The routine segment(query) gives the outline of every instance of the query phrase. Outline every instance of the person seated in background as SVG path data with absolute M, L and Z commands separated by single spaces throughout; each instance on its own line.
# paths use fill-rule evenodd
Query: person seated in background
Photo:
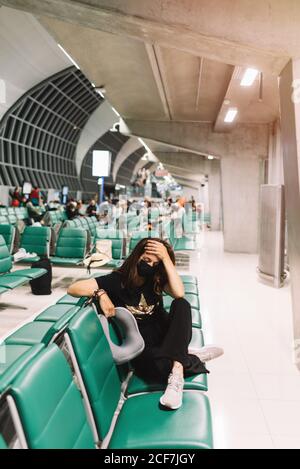
M 38 186 L 34 186 L 30 194 L 30 200 L 34 206 L 39 206 L 40 198 L 40 188 L 39 190 Z
M 86 215 L 90 217 L 95 216 L 98 220 L 97 207 L 96 203 L 94 199 L 92 199 L 89 204 L 86 210 Z
M 71 220 L 77 217 L 78 215 L 77 203 L 74 199 L 70 199 L 66 206 L 66 213 L 69 220 Z
M 10 194 L 12 198 L 11 205 L 13 207 L 19 207 L 22 199 L 22 195 L 20 187 L 16 186 L 12 194 L 11 192 Z
M 42 214 L 40 209 L 38 206 L 34 206 L 31 200 L 29 200 L 26 205 L 28 211 L 28 215 L 29 219 L 33 219 L 34 222 L 42 222 L 42 217 L 43 219 L 44 214 Z
M 205 346 L 196 351 L 188 348 L 192 335 L 192 324 L 191 307 L 189 303 L 184 297 L 184 286 L 175 266 L 175 255 L 173 249 L 167 242 L 157 238 L 145 238 L 138 243 L 121 267 L 109 274 L 101 277 L 78 281 L 71 285 L 68 290 L 68 294 L 77 297 L 85 296 L 92 297 L 98 301 L 102 312 L 108 318 L 115 316 L 115 306 L 125 307 L 136 318 L 138 327 L 145 343 L 145 347 L 142 353 L 131 362 L 135 370 L 136 375 L 148 382 L 158 382 L 165 385 L 166 389 L 160 400 L 161 405 L 174 410 L 179 408 L 182 404 L 184 377 L 208 372 L 204 363 L 223 354 L 223 350 L 219 347 L 213 346 Z M 163 307 L 163 291 L 173 297 L 170 312 L 166 312 Z
M 78 200 L 77 203 L 77 211 L 79 216 L 85 216 L 85 207 L 84 209 L 82 200 Z
M 25 207 L 27 206 L 27 202 L 28 202 L 27 198 L 24 194 L 21 200 L 20 205 L 21 207 Z

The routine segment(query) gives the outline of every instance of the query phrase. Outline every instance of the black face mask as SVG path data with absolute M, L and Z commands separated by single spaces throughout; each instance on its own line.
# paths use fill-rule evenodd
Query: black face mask
M 150 277 L 154 275 L 157 269 L 157 266 L 151 266 L 146 262 L 143 260 L 142 260 L 138 262 L 137 266 L 137 270 L 138 274 L 142 277 Z

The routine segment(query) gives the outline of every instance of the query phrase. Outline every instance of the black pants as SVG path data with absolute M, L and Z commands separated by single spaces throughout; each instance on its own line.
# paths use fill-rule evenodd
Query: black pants
M 191 307 L 187 300 L 182 298 L 173 300 L 169 314 L 163 309 L 155 313 L 150 317 L 138 322 L 140 332 L 144 339 L 145 343 L 145 350 L 136 358 L 132 362 L 136 375 L 147 381 L 153 381 L 165 383 L 173 367 L 173 362 L 177 361 L 181 363 L 184 369 L 184 375 L 189 376 L 195 374 L 208 373 L 204 365 L 199 358 L 194 355 L 188 354 L 188 346 L 190 342 L 192 334 L 192 328 Z

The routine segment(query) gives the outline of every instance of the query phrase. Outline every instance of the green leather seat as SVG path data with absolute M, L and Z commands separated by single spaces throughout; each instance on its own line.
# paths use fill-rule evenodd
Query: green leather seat
M 200 304 L 198 296 L 193 294 L 188 294 L 186 293 L 184 297 L 190 304 L 191 306 L 191 308 L 200 309 Z M 163 304 L 166 309 L 169 310 L 172 302 L 174 299 L 174 298 L 168 295 L 164 295 L 166 296 L 163 296 Z
M 0 216 L 0 222 L 1 226 L 3 224 L 9 224 L 7 216 L 1 215 Z
M 51 320 L 46 320 L 46 317 L 26 324 L 8 337 L 5 341 L 6 344 L 17 344 L 32 345 L 38 343 L 43 343 L 47 345 L 53 341 L 54 337 L 61 333 L 66 327 L 68 323 L 78 311 L 78 307 L 73 307 L 64 313 L 55 321 L 53 311 L 46 313 Z
M 120 266 L 122 262 L 123 246 L 123 235 L 121 231 L 117 230 L 105 229 L 97 228 L 96 233 L 96 240 L 111 240 L 112 244 L 112 260 L 103 266 L 109 268 L 116 268 Z
M 23 370 L 13 383 L 10 392 L 15 402 L 23 428 L 28 447 L 32 449 L 95 449 L 92 433 L 86 416 L 80 393 L 73 380 L 71 371 L 63 354 L 54 343 L 53 344 L 44 350 L 29 364 Z
M 19 286 L 23 285 L 33 278 L 37 278 L 46 273 L 46 269 L 24 269 L 11 272 L 10 271 L 12 267 L 12 257 L 9 252 L 4 239 L 0 234 L 0 287 L 8 288 L 13 289 Z
M 34 357 L 44 348 L 44 344 L 37 344 L 33 346 L 28 345 L 12 344 L 2 344 L 0 347 L 0 394 L 2 394 L 9 386 L 13 381 L 17 375 L 21 372 L 26 364 L 31 362 Z
M 5 339 L 5 344 L 9 344 L 32 345 L 40 343 L 46 344 L 50 343 L 55 333 L 52 329 L 54 322 L 38 321 L 34 321 L 36 322 L 27 323 Z
M 84 304 L 87 298 L 88 297 L 85 297 L 77 298 L 67 294 L 65 295 L 57 301 L 57 304 L 67 304 L 77 306 L 75 305 L 81 306 Z
M 46 269 L 36 268 L 32 268 L 28 269 L 16 270 L 10 273 L 6 274 L 7 277 L 11 276 L 16 277 L 20 276 L 21 277 L 25 277 L 30 280 L 33 279 L 38 278 L 47 272 Z
M 175 245 L 174 243 L 173 247 L 175 251 L 192 251 L 196 250 L 196 244 L 194 240 L 187 237 L 188 236 L 184 236 L 180 238 L 175 239 Z
M 55 252 L 55 256 L 50 257 L 52 263 L 59 265 L 77 265 L 82 264 L 84 258 L 86 254 L 87 238 L 87 234 L 86 230 L 78 228 L 64 228 L 60 231 Z
M 198 288 L 197 284 L 187 283 L 185 283 L 183 282 L 185 293 L 186 294 L 191 294 L 199 296 Z M 164 292 L 163 293 L 164 296 L 168 294 Z
M 159 238 L 159 233 L 154 231 L 136 231 L 138 232 L 133 232 L 130 239 L 129 250 L 129 252 L 133 252 L 132 251 L 141 239 L 148 238 Z
M 128 395 L 136 394 L 144 392 L 151 392 L 161 390 L 163 389 L 162 384 L 154 382 L 150 383 L 143 380 L 135 375 L 133 375 L 129 382 L 126 392 L 127 396 Z M 201 391 L 208 391 L 207 378 L 207 374 L 201 374 L 199 375 L 195 375 L 185 378 L 184 389 L 197 389 Z M 198 349 L 204 346 L 204 342 L 202 330 L 197 328 L 193 328 L 192 333 L 192 338 L 189 346 L 192 349 Z
M 55 322 L 62 318 L 67 312 L 71 315 L 70 320 L 73 312 L 74 316 L 79 310 L 80 308 L 79 304 L 78 306 L 74 306 L 69 304 L 56 304 L 49 307 L 36 317 L 34 321 L 38 321 Z
M 176 412 L 167 412 L 160 409 L 158 404 L 161 393 L 152 393 L 133 396 L 126 400 L 122 407 L 108 448 L 202 448 L 212 448 L 211 418 L 208 399 L 198 391 L 189 390 L 184 396 L 184 406 Z M 66 333 L 69 335 L 81 374 L 94 418 L 99 438 L 102 440 L 107 434 L 113 416 L 119 401 L 121 393 L 121 386 L 116 367 L 114 363 L 110 349 L 100 323 L 95 312 L 81 311 L 71 320 Z
M 10 290 L 9 289 L 9 288 L 0 286 L 0 295 Z
M 184 394 L 182 407 L 175 411 L 168 412 L 161 409 L 158 404 L 161 392 L 137 395 L 130 398 L 125 402 L 120 414 L 109 445 L 109 449 L 168 449 L 172 448 L 179 449 L 213 449 L 213 442 L 211 416 L 209 401 L 207 397 L 198 391 L 185 391 Z
M 37 254 L 37 257 L 29 259 L 24 259 L 19 262 L 24 262 L 29 263 L 38 261 L 41 258 L 38 256 L 44 256 L 49 257 L 50 251 L 51 229 L 45 226 L 44 227 L 26 226 L 22 234 L 21 239 L 20 248 L 24 248 L 28 252 L 33 252 Z
M 15 237 L 16 232 L 16 228 L 13 225 L 9 224 L 0 224 L 0 235 L 2 235 L 8 248 L 9 253 L 11 254 L 13 250 Z
M 186 294 L 192 295 L 191 294 L 195 295 L 199 295 L 198 288 L 197 284 L 185 283 L 184 284 L 185 295 Z
M 2 436 L 0 434 L 0 450 L 4 449 L 8 449 L 7 445 Z
M 27 277 L 16 276 L 10 275 L 0 275 L 0 287 L 11 290 L 19 286 L 21 286 L 29 282 L 29 278 Z
M 197 285 L 198 281 L 197 283 L 197 278 L 196 276 L 188 275 L 180 275 L 181 278 L 184 284 L 193 284 Z

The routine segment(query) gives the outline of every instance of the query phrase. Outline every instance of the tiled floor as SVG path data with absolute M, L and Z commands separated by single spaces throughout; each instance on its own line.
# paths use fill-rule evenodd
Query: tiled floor
M 274 289 L 258 282 L 256 272 L 257 256 L 224 253 L 221 233 L 205 232 L 200 244 L 201 248 L 196 255 L 191 256 L 190 273 L 198 276 L 203 326 L 206 343 L 218 343 L 225 349 L 225 355 L 207 365 L 210 371 L 208 395 L 210 399 L 213 419 L 215 448 L 300 448 L 300 373 L 293 363 L 292 318 L 290 289 L 288 285 L 279 290 Z M 53 291 L 51 296 L 33 296 L 28 285 L 0 297 L 0 338 L 4 338 L 7 334 L 29 320 L 66 293 L 67 286 L 75 280 L 86 276 L 84 269 L 74 269 L 54 268 Z
M 210 399 L 213 417 L 215 448 L 300 448 L 300 373 L 293 362 L 292 310 L 289 285 L 277 290 L 258 282 L 256 270 L 258 256 L 224 253 L 221 233 L 205 232 L 201 249 L 197 256 L 191 258 L 191 273 L 198 275 L 203 325 L 206 343 L 218 343 L 226 350 L 224 356 L 207 365 L 210 370 L 208 395 Z

